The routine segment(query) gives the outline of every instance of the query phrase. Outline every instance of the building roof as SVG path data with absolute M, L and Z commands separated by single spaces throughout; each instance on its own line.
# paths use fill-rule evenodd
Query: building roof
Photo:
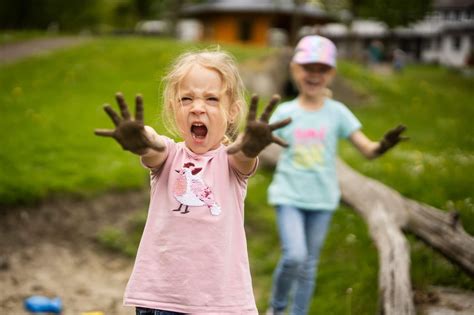
M 289 14 L 293 14 L 295 11 L 295 4 L 290 0 L 218 0 L 211 0 L 204 3 L 187 6 L 181 11 L 181 15 L 189 17 L 195 17 L 208 14 L 217 13 L 266 13 Z M 335 19 L 334 17 L 318 6 L 306 3 L 306 4 L 297 7 L 296 11 L 299 15 L 311 18 Z

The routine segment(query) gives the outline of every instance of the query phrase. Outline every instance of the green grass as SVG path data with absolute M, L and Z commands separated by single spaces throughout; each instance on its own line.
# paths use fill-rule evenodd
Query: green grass
M 112 124 L 101 108 L 104 102 L 114 103 L 113 94 L 120 89 L 130 103 L 136 91 L 145 95 L 145 121 L 162 132 L 159 113 L 160 103 L 160 79 L 170 61 L 180 52 L 190 48 L 190 44 L 180 44 L 173 41 L 142 38 L 107 38 L 95 40 L 84 45 L 0 67 L 0 109 L 2 120 L 0 127 L 0 160 L 2 167 L 0 174 L 0 202 L 3 206 L 35 202 L 47 197 L 68 195 L 91 196 L 110 190 L 140 188 L 148 186 L 147 173 L 132 154 L 125 153 L 111 140 L 93 136 L 93 128 L 111 128 Z M 474 208 L 473 201 L 474 141 L 471 124 L 474 117 L 472 79 L 464 78 L 456 72 L 434 67 L 409 66 L 403 74 L 380 77 L 357 65 L 342 62 L 338 72 L 357 86 L 358 91 L 372 95 L 371 102 L 351 108 L 364 124 L 364 132 L 373 139 L 379 139 L 387 129 L 401 122 L 408 126 L 407 134 L 411 139 L 380 159 L 370 162 L 365 160 L 347 143 L 343 142 L 340 147 L 342 157 L 356 169 L 393 187 L 406 196 L 446 210 L 459 210 L 465 229 L 474 235 Z M 310 313 L 327 314 L 374 314 L 377 306 L 377 287 L 378 257 L 364 222 L 352 210 L 342 207 L 336 213 L 321 257 L 317 289 Z M 246 204 L 246 225 L 255 293 L 259 309 L 263 311 L 267 305 L 272 273 L 280 254 L 274 211 L 266 202 L 266 190 L 271 179 L 271 172 L 260 171 L 250 180 Z M 428 285 L 449 285 L 474 290 L 474 282 L 439 255 L 410 236 L 412 255 L 412 277 L 415 288 L 423 288 Z M 98 234 L 100 242 L 113 249 L 120 249 L 130 256 L 134 256 L 145 216 L 141 215 L 131 220 L 129 229 L 123 231 L 108 226 Z M 235 53 L 239 60 L 264 54 L 265 50 L 231 46 L 226 48 Z
M 364 126 L 363 131 L 372 139 L 379 139 L 387 129 L 401 123 L 405 124 L 408 128 L 406 132 L 410 139 L 380 159 L 372 162 L 366 161 L 345 142 L 341 147 L 341 154 L 347 162 L 368 176 L 374 177 L 398 190 L 407 197 L 421 201 L 443 209 L 460 211 L 465 228 L 474 235 L 474 214 L 473 197 L 474 177 L 468 174 L 474 174 L 474 135 L 472 131 L 472 122 L 474 117 L 473 96 L 474 78 L 464 78 L 458 73 L 451 70 L 426 66 L 408 67 L 404 73 L 387 77 L 378 77 L 362 68 L 349 64 L 342 64 L 340 73 L 363 87 L 376 98 L 369 104 L 353 108 L 354 113 L 359 117 Z
M 2 116 L 0 147 L 0 160 L 3 169 L 0 175 L 0 204 L 7 205 L 23 203 L 32 203 L 50 196 L 67 194 L 88 196 L 112 189 L 126 189 L 144 187 L 147 183 L 147 173 L 137 162 L 137 157 L 131 154 L 123 153 L 119 146 L 111 140 L 94 136 L 93 129 L 113 127 L 111 121 L 101 108 L 107 102 L 115 106 L 114 93 L 121 90 L 131 106 L 134 95 L 139 92 L 145 96 L 145 122 L 162 131 L 159 112 L 160 102 L 160 80 L 173 58 L 192 46 L 173 41 L 148 38 L 107 38 L 93 41 L 80 47 L 43 56 L 31 58 L 18 63 L 2 67 L 0 73 L 0 108 Z M 248 50 L 238 46 L 228 47 L 240 59 L 264 53 L 263 49 Z
M 456 210 L 460 212 L 464 227 L 470 234 L 474 234 L 474 210 L 473 197 L 474 178 L 469 174 L 474 174 L 474 139 L 471 125 L 474 118 L 472 78 L 464 78 L 459 73 L 435 67 L 415 66 L 407 68 L 404 73 L 381 77 L 360 66 L 342 62 L 338 73 L 355 85 L 359 92 L 373 96 L 368 103 L 350 107 L 363 123 L 363 131 L 373 139 L 379 139 L 386 130 L 402 122 L 409 127 L 406 133 L 411 139 L 377 160 L 367 161 L 347 142 L 341 141 L 341 156 L 346 162 L 360 171 L 396 189 L 406 196 L 432 205 L 444 210 Z M 378 273 L 378 255 L 363 220 L 348 208 L 341 207 L 335 214 L 321 258 L 317 282 L 317 291 L 313 300 L 311 314 L 375 314 L 377 307 Z M 266 190 L 270 181 L 271 173 L 261 172 L 250 181 L 246 206 L 247 226 L 255 290 L 260 311 L 266 308 L 271 285 L 271 274 L 280 254 L 273 209 L 266 204 Z M 430 285 L 456 286 L 474 291 L 474 281 L 444 258 L 413 237 L 409 236 L 411 251 L 411 275 L 415 289 L 425 289 Z

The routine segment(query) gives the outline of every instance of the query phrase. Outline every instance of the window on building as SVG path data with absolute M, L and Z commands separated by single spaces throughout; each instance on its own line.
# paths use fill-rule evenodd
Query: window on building
M 432 43 L 432 48 L 436 50 L 441 48 L 441 37 L 437 36 L 439 37 L 434 38 L 433 42 Z
M 461 46 L 461 37 L 459 36 L 453 36 L 452 39 L 452 46 L 454 50 L 460 50 Z
M 444 17 L 443 20 L 449 20 L 450 15 L 450 11 L 444 11 L 443 16 Z
M 244 41 L 249 41 L 252 37 L 252 22 L 249 20 L 242 20 L 240 21 L 239 30 L 239 40 Z
M 438 21 L 442 19 L 442 14 L 438 11 L 436 11 L 432 13 L 431 19 L 435 21 Z
M 455 11 L 451 11 L 449 12 L 449 16 L 448 20 L 455 20 Z
M 454 10 L 452 14 L 453 16 L 453 20 L 459 20 L 460 18 L 460 12 L 456 10 Z
M 430 49 L 431 47 L 431 40 L 429 39 L 423 39 L 422 38 L 421 43 L 422 48 L 426 50 L 426 49 Z

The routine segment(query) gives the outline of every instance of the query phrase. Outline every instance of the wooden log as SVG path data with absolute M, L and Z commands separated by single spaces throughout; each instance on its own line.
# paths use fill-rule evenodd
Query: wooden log
M 379 314 L 403 314 L 410 315 L 415 314 L 415 310 L 410 277 L 410 256 L 408 243 L 400 227 L 406 220 L 405 213 L 394 209 L 399 209 L 403 207 L 398 193 L 372 179 L 364 177 L 350 168 L 339 159 L 337 165 L 338 178 L 340 183 L 343 202 L 347 204 L 363 217 L 368 226 L 370 235 L 374 242 L 379 253 Z
M 381 202 L 385 210 L 397 226 L 404 231 L 412 233 L 416 236 L 462 269 L 473 278 L 474 276 L 474 237 L 466 233 L 461 224 L 457 213 L 443 211 L 423 203 L 403 197 L 398 192 L 379 182 L 360 174 L 339 159 L 337 165 L 338 176 L 341 188 L 343 202 L 348 204 L 365 217 L 372 215 L 369 209 L 374 207 L 375 202 Z
M 466 233 L 462 227 L 456 214 L 446 212 L 416 201 L 404 197 L 395 190 L 375 180 L 358 173 L 338 158 L 337 163 L 337 172 L 342 195 L 342 201 L 351 207 L 362 216 L 368 225 L 370 234 L 378 250 L 380 267 L 379 278 L 379 313 L 387 315 L 392 314 L 415 314 L 410 277 L 410 259 L 408 242 L 404 236 L 403 231 L 412 233 L 431 247 L 472 276 L 474 275 L 474 238 Z M 275 167 L 281 149 L 275 145 L 271 145 L 260 154 L 260 163 L 262 167 Z

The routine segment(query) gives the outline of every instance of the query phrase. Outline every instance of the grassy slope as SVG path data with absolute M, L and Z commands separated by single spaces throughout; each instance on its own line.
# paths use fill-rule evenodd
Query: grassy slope
M 339 73 L 352 82 L 360 92 L 374 96 L 363 106 L 353 106 L 352 109 L 364 125 L 364 132 L 373 139 L 379 139 L 388 128 L 401 122 L 407 125 L 410 140 L 378 160 L 368 162 L 346 142 L 341 142 L 341 156 L 351 165 L 365 174 L 375 178 L 399 190 L 405 196 L 422 201 L 443 209 L 460 211 L 464 226 L 469 233 L 474 234 L 473 177 L 468 174 L 474 174 L 474 141 L 471 124 L 474 117 L 472 79 L 467 79 L 452 71 L 432 67 L 416 66 L 399 75 L 380 77 L 357 65 L 341 63 Z M 363 221 L 349 209 L 342 207 L 335 215 L 321 259 L 317 293 L 313 301 L 312 312 L 323 314 L 374 314 L 376 309 L 378 257 Z M 250 241 L 256 290 L 260 308 L 264 308 L 271 283 L 270 275 L 279 255 L 278 241 L 273 232 L 275 223 L 271 207 L 261 207 L 265 200 L 265 192 L 270 178 L 262 173 L 251 182 L 247 202 L 248 229 L 251 235 L 258 235 Z M 417 289 L 422 289 L 429 285 L 447 285 L 474 289 L 474 282 L 438 254 L 410 236 L 413 286 Z
M 93 128 L 111 128 L 112 123 L 102 110 L 103 103 L 108 102 L 115 106 L 114 95 L 116 91 L 122 91 L 132 106 L 135 93 L 140 92 L 145 96 L 145 121 L 161 130 L 158 113 L 160 101 L 159 89 L 161 77 L 172 59 L 190 46 L 171 41 L 151 39 L 112 39 L 94 41 L 84 46 L 46 56 L 32 58 L 16 64 L 2 67 L 0 74 L 0 107 L 2 118 L 0 133 L 5 136 L 0 138 L 0 158 L 3 168 L 0 178 L 0 204 L 31 203 L 50 195 L 63 193 L 85 195 L 98 193 L 112 188 L 123 189 L 142 187 L 147 183 L 146 173 L 137 163 L 137 158 L 130 154 L 123 154 L 118 145 L 111 140 L 93 136 Z M 249 57 L 252 52 L 238 47 L 230 47 L 240 59 Z
M 0 150 L 0 202 L 4 204 L 29 203 L 54 194 L 92 195 L 111 189 L 125 189 L 143 187 L 147 184 L 147 175 L 132 155 L 123 153 L 113 141 L 93 136 L 93 128 L 112 126 L 102 109 L 103 102 L 112 102 L 116 90 L 122 90 L 129 101 L 136 92 L 144 94 L 146 122 L 159 129 L 159 90 L 160 78 L 172 58 L 189 46 L 170 41 L 151 39 L 104 39 L 76 48 L 2 67 L 0 74 L 0 109 L 2 116 Z M 374 96 L 374 102 L 353 109 L 364 125 L 364 131 L 373 139 L 379 138 L 387 128 L 400 122 L 407 123 L 411 140 L 378 161 L 366 162 L 347 144 L 341 145 L 341 154 L 346 161 L 364 173 L 392 186 L 407 196 L 444 209 L 459 209 L 467 231 L 474 235 L 474 208 L 472 201 L 474 143 L 470 126 L 473 117 L 471 80 L 445 70 L 428 67 L 412 67 L 400 76 L 377 77 L 360 67 L 341 63 L 340 73 L 357 85 L 358 89 Z M 349 209 L 342 208 L 336 214 L 321 258 L 317 292 L 312 308 L 322 314 L 374 314 L 376 307 L 377 275 L 377 254 L 369 238 L 364 222 Z M 250 182 L 247 203 L 247 226 L 255 291 L 260 310 L 265 307 L 270 286 L 272 272 L 279 255 L 278 239 L 275 231 L 273 210 L 266 203 L 266 190 L 272 174 L 261 171 Z M 432 284 L 454 285 L 474 289 L 474 283 L 439 256 L 412 239 L 412 276 L 416 287 Z M 105 242 L 134 254 L 137 234 L 132 242 L 125 240 L 120 232 L 109 229 L 101 235 Z M 241 59 L 264 52 L 236 47 L 228 47 Z M 143 223 L 143 216 L 136 219 L 139 229 Z

